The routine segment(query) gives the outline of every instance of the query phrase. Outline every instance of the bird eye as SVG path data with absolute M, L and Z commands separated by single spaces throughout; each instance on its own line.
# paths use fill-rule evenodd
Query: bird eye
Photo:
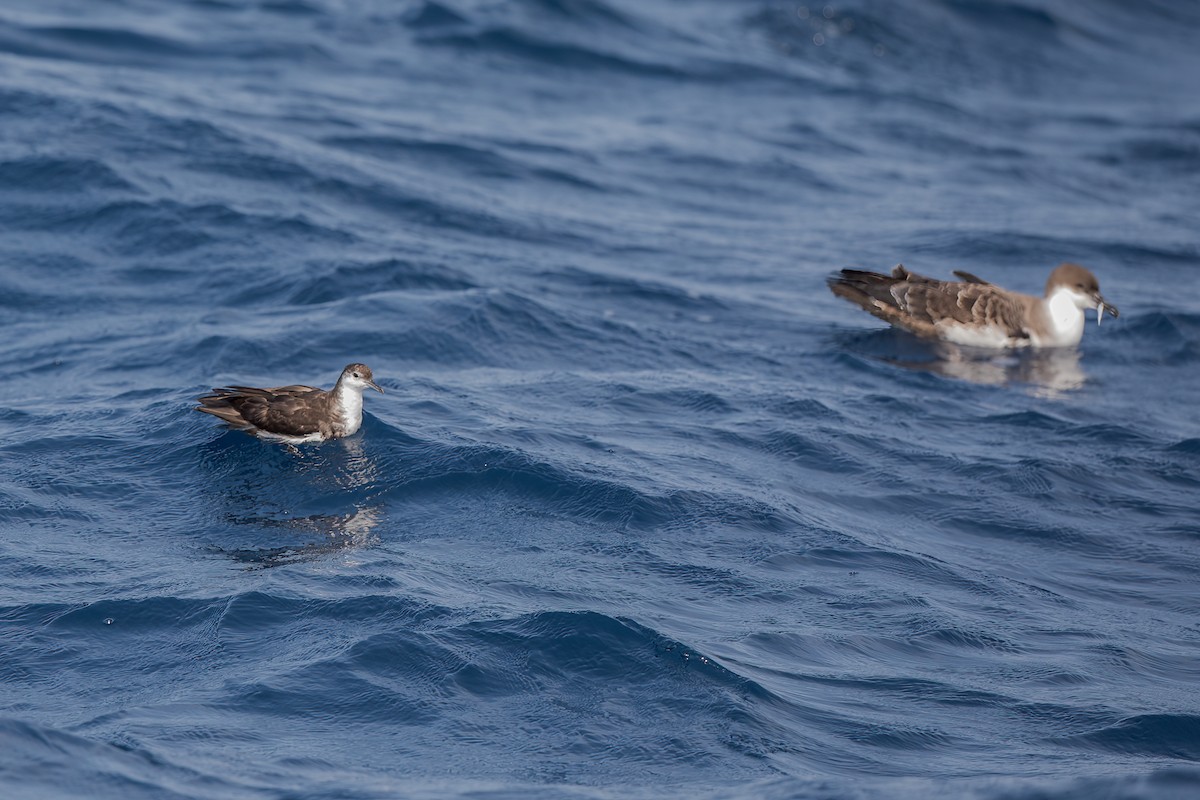
M 353 373 L 353 377 L 358 378 L 360 378 L 361 377 L 360 373 L 356 371 L 356 372 Z

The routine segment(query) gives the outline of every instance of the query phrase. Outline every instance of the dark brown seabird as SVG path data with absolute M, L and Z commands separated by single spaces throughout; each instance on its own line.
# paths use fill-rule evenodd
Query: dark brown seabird
M 363 392 L 368 387 L 384 393 L 374 381 L 371 369 L 362 363 L 354 363 L 345 367 L 332 390 L 326 391 L 311 386 L 297 385 L 269 388 L 234 386 L 213 389 L 213 394 L 200 397 L 196 411 L 212 414 L 227 423 L 230 428 L 245 431 L 260 438 L 291 443 L 311 442 L 353 435 L 361 427 Z
M 898 264 L 890 275 L 845 268 L 828 280 L 834 294 L 854 302 L 878 318 L 923 337 L 969 346 L 999 348 L 1076 346 L 1081 339 L 1085 321 L 1084 309 L 1096 308 L 1098 324 L 1106 311 L 1116 318 L 1119 310 L 1101 296 L 1096 275 L 1080 265 L 1064 262 L 1049 275 L 1043 298 L 1006 290 L 961 270 L 954 273 L 962 281 L 944 281 L 917 275 Z

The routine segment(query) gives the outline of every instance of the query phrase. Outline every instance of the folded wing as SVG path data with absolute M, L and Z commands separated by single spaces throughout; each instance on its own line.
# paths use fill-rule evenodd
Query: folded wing
M 910 272 L 902 266 L 897 266 L 891 275 L 872 272 L 846 269 L 831 278 L 829 284 L 834 294 L 850 300 L 881 319 L 922 336 L 942 338 L 947 327 L 962 326 L 978 329 L 991 329 L 1013 339 L 1027 338 L 1024 307 L 1020 301 L 1003 290 L 968 273 L 958 273 L 966 282 L 936 280 Z
M 295 385 L 268 389 L 238 386 L 215 388 L 213 394 L 200 398 L 197 410 L 214 415 L 237 430 L 259 430 L 290 436 L 302 436 L 320 432 L 324 397 L 326 393 L 313 387 Z

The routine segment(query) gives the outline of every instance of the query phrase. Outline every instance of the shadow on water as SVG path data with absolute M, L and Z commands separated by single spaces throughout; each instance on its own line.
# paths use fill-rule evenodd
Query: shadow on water
M 254 570 L 318 558 L 342 550 L 366 546 L 378 540 L 375 531 L 386 515 L 378 496 L 380 471 L 375 457 L 368 452 L 361 437 L 295 446 L 264 442 L 231 430 L 201 447 L 201 465 L 206 474 L 213 501 L 221 506 L 220 515 L 240 540 L 242 530 L 254 531 L 255 546 L 215 546 L 210 549 Z M 270 535 L 270 544 L 258 546 L 262 533 Z
M 1036 396 L 1053 398 L 1083 388 L 1087 380 L 1079 351 L 1072 347 L 1037 350 L 993 350 L 925 340 L 893 329 L 868 332 L 836 335 L 834 344 L 845 352 L 915 371 L 926 372 L 981 385 L 1026 388 Z

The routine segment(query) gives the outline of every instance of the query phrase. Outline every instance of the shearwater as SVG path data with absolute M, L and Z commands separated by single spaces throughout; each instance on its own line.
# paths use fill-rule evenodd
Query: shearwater
M 361 427 L 362 417 L 363 391 L 369 387 L 383 393 L 383 389 L 374 382 L 371 369 L 362 363 L 352 363 L 344 368 L 334 387 L 328 391 L 305 385 L 294 385 L 270 388 L 234 386 L 213 389 L 213 394 L 200 397 L 196 410 L 216 416 L 231 428 L 245 431 L 260 438 L 293 443 L 311 442 L 353 435 Z
M 1051 272 L 1042 297 L 1009 291 L 961 270 L 954 273 L 961 281 L 944 281 L 919 275 L 898 264 L 891 275 L 845 268 L 828 280 L 832 292 L 855 303 L 877 317 L 917 335 L 970 346 L 999 348 L 1020 347 L 1061 347 L 1078 345 L 1083 333 L 1086 309 L 1095 308 L 1098 326 L 1105 311 L 1118 318 L 1119 310 L 1102 297 L 1095 274 L 1080 265 L 1065 262 Z

